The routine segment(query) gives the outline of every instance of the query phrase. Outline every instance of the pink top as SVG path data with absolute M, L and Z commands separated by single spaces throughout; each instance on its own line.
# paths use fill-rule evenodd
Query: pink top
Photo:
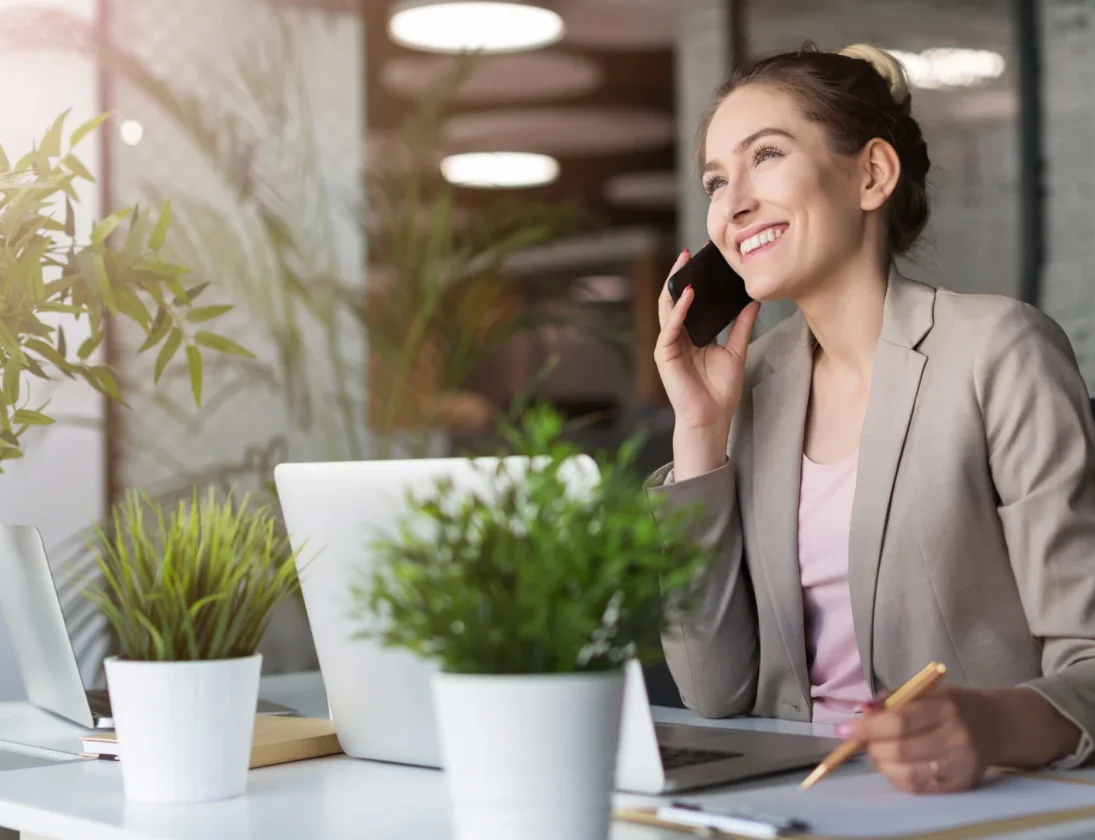
M 848 577 L 849 538 L 858 459 L 856 452 L 839 462 L 829 465 L 818 465 L 804 455 L 799 502 L 798 545 L 809 673 L 813 703 L 813 721 L 817 723 L 836 723 L 853 716 L 858 705 L 871 697 L 864 677 L 854 633 Z

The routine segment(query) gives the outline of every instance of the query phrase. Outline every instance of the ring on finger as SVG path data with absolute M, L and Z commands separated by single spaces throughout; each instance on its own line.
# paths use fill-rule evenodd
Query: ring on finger
M 939 763 L 937 760 L 932 760 L 928 763 L 929 777 L 929 787 L 932 789 L 936 789 L 940 786 L 941 782 Z

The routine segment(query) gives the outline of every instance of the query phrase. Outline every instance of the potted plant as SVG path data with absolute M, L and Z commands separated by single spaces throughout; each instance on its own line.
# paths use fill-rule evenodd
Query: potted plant
M 505 432 L 514 452 L 529 459 L 484 462 L 486 491 L 455 497 L 443 482 L 432 495 L 409 499 L 409 513 L 393 536 L 376 543 L 378 566 L 356 593 L 371 623 L 364 633 L 439 663 L 433 689 L 442 758 L 445 768 L 456 840 L 511 840 L 516 837 L 602 840 L 607 836 L 622 709 L 623 669 L 628 659 L 656 654 L 667 615 L 685 605 L 708 558 L 684 537 L 687 512 L 660 510 L 632 468 L 640 439 L 632 438 L 611 458 L 598 459 L 596 472 L 564 436 L 564 420 L 550 408 L 536 407 Z
M 246 787 L 262 657 L 256 651 L 274 608 L 297 589 L 296 556 L 269 509 L 249 507 L 248 499 L 218 501 L 212 490 L 202 503 L 194 496 L 166 512 L 142 493 L 130 493 L 115 510 L 111 532 L 99 531 L 95 546 L 100 579 L 87 587 L 84 594 L 100 609 L 117 639 L 121 654 L 104 662 L 127 798 L 138 801 L 168 803 L 211 801 L 239 796 Z

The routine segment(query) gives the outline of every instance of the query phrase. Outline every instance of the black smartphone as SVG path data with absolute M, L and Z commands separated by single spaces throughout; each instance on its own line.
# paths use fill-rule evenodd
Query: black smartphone
M 684 323 L 685 330 L 695 346 L 702 347 L 712 343 L 752 300 L 740 275 L 734 271 L 714 244 L 709 242 L 702 248 L 679 270 L 668 279 L 668 289 L 674 302 L 678 301 L 685 288 L 691 285 L 695 294 Z

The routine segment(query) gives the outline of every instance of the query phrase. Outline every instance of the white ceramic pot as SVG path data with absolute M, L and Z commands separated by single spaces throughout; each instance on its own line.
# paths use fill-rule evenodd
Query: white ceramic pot
M 433 682 L 441 754 L 446 773 L 454 840 L 605 840 L 609 832 L 624 683 L 622 672 L 579 674 L 494 676 L 437 673 Z
M 257 655 L 243 658 L 206 661 L 157 662 L 108 658 L 104 664 L 119 750 L 125 793 L 130 800 L 159 803 L 186 803 L 225 800 L 245 792 L 257 703 L 262 657 Z

